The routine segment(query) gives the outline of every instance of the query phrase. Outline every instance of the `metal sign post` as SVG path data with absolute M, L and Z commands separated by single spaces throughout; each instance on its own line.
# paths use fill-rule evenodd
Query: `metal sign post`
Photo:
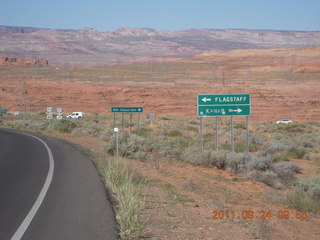
M 215 120 L 215 142 L 216 152 L 218 149 L 218 117 L 216 117 Z
M 140 111 L 138 114 L 138 134 L 140 137 L 141 133 L 140 122 Z
M 122 113 L 122 131 L 124 128 L 124 113 Z
M 200 137 L 201 153 L 201 159 L 203 160 L 204 149 L 203 136 L 203 119 L 204 118 L 200 117 Z
M 246 152 L 248 155 L 249 151 L 249 131 L 248 124 L 249 126 L 248 120 L 248 116 L 246 116 Z
M 118 132 L 119 132 L 118 128 L 114 128 L 115 135 L 116 147 L 116 157 L 118 160 L 119 156 L 119 145 Z
M 233 120 L 233 116 L 231 116 L 230 121 L 230 137 L 231 151 L 234 152 L 234 135 Z

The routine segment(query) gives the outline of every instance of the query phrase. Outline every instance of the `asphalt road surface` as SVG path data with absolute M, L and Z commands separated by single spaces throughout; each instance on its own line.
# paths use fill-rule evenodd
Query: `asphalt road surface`
M 88 158 L 69 143 L 39 134 L 0 129 L 0 240 L 86 240 L 110 240 L 117 239 L 117 230 L 113 212 L 102 183 L 92 162 Z

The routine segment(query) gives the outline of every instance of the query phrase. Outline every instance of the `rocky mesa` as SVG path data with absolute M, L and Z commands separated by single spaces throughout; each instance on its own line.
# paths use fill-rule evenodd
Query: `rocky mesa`
M 174 31 L 158 30 L 142 28 L 124 28 L 111 32 L 102 32 L 89 28 L 74 30 L 44 29 L 37 28 L 0 26 L 0 56 L 47 59 L 53 63 L 63 63 L 67 62 L 86 63 L 112 63 L 133 61 L 140 59 L 159 57 L 188 57 L 210 51 L 224 52 L 237 49 L 255 49 L 278 48 L 304 48 L 320 45 L 320 31 L 310 32 L 286 31 L 258 30 L 240 30 L 228 29 L 224 30 L 210 29 L 192 29 L 181 31 Z

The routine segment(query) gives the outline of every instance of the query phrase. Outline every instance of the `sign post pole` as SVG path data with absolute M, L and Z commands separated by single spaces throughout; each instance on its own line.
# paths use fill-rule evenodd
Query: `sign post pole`
M 200 117 L 200 137 L 201 153 L 201 159 L 203 160 L 204 149 L 203 136 L 203 119 L 204 118 Z
M 116 113 L 114 113 L 113 122 L 113 128 L 115 128 L 116 122 Z
M 248 124 L 249 126 L 248 120 L 248 116 L 246 116 L 246 152 L 248 155 L 249 151 L 249 131 Z
M 124 113 L 122 113 L 122 131 L 124 128 Z
M 138 114 L 138 134 L 140 137 L 141 132 L 140 125 L 140 111 Z
M 215 120 L 215 143 L 216 151 L 218 151 L 218 117 L 216 117 Z
M 231 149 L 233 153 L 234 151 L 234 133 L 233 129 L 234 131 L 233 126 L 233 116 L 231 116 L 230 121 L 230 137 Z
M 118 141 L 119 143 L 118 134 L 118 130 L 119 132 L 118 128 L 114 128 L 114 130 L 116 138 L 115 141 L 116 139 L 116 157 L 118 160 L 119 156 L 119 152 Z
M 132 113 L 130 113 L 130 133 L 132 129 Z

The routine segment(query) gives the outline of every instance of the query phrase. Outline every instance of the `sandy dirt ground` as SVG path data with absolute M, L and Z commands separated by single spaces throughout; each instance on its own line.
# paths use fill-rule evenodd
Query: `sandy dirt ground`
M 225 53 L 207 53 L 188 59 L 181 60 L 186 64 L 186 69 L 177 69 L 184 73 L 179 75 L 174 68 L 175 63 L 152 63 L 152 72 L 146 82 L 131 80 L 130 75 L 136 75 L 136 79 L 145 78 L 145 72 L 138 70 L 139 66 L 131 64 L 129 72 L 122 72 L 115 67 L 104 76 L 94 69 L 81 79 L 76 76 L 56 80 L 55 76 L 47 76 L 43 74 L 39 77 L 33 73 L 19 72 L 19 66 L 1 66 L 0 82 L 0 106 L 8 108 L 10 112 L 18 111 L 20 102 L 20 112 L 24 109 L 23 103 L 25 99 L 27 111 L 36 113 L 45 112 L 47 107 L 62 107 L 65 113 L 76 111 L 106 113 L 110 113 L 111 106 L 133 106 L 144 107 L 146 113 L 151 113 L 167 115 L 197 116 L 197 94 L 206 94 L 251 93 L 251 121 L 275 121 L 279 119 L 288 118 L 294 121 L 318 121 L 320 117 L 320 47 L 292 50 L 275 49 L 271 50 L 238 50 Z M 126 75 L 119 81 L 113 81 L 112 78 Z M 178 77 L 172 78 L 172 74 Z M 37 71 L 41 70 L 40 66 Z
M 285 196 L 289 189 L 278 190 L 264 184 L 245 179 L 231 173 L 213 168 L 206 168 L 192 165 L 182 161 L 170 160 L 161 160 L 155 158 L 150 162 L 144 162 L 136 160 L 126 160 L 130 167 L 135 170 L 135 175 L 146 180 L 141 200 L 144 204 L 141 219 L 145 220 L 145 230 L 143 239 L 160 240 L 164 239 L 177 240 L 181 239 L 190 240 L 218 240 L 222 239 L 231 240 L 237 239 L 241 240 L 256 239 L 286 240 L 290 239 L 295 240 L 320 239 L 320 216 L 307 212 L 305 216 L 298 214 L 292 209 L 288 209 L 284 203 Z M 90 148 L 93 152 L 100 152 L 103 142 L 94 138 L 80 137 L 68 137 L 67 140 Z M 294 162 L 304 169 L 300 177 L 313 176 L 318 168 L 305 159 Z M 290 215 L 288 219 L 284 219 L 283 214 L 286 210 Z M 229 217 L 225 214 L 228 210 Z

